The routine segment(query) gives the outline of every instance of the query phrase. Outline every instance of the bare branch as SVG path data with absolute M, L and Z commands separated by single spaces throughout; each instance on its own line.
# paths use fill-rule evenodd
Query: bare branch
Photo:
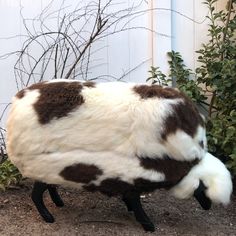
M 54 63 L 55 74 L 54 77 L 57 78 L 57 59 L 58 47 L 58 43 L 56 46 L 55 56 Z
M 143 16 L 151 11 L 171 11 L 183 17 L 193 21 L 192 19 L 182 13 L 165 8 L 158 8 L 148 9 L 146 1 L 142 0 L 135 2 L 129 7 L 123 8 L 124 2 L 112 0 L 104 1 L 100 0 L 96 1 L 91 0 L 85 3 L 81 1 L 72 9 L 72 6 L 66 5 L 68 1 L 62 0 L 58 6 L 57 0 L 50 0 L 46 7 L 42 11 L 39 15 L 32 19 L 24 17 L 24 7 L 20 4 L 20 14 L 24 28 L 26 33 L 19 35 L 25 40 L 20 50 L 0 56 L 0 60 L 8 57 L 12 55 L 17 55 L 17 59 L 14 68 L 14 72 L 17 88 L 20 89 L 31 83 L 58 77 L 75 78 L 78 74 L 83 75 L 85 79 L 89 79 L 90 71 L 93 67 L 89 66 L 92 61 L 90 57 L 96 53 L 96 42 L 102 42 L 103 39 L 111 35 L 118 34 L 126 31 L 135 30 L 152 31 L 144 25 L 135 25 L 134 21 L 138 18 Z M 154 33 L 163 37 L 170 37 L 169 35 L 161 34 L 155 31 Z M 49 20 L 54 22 L 56 24 L 48 24 Z M 53 4 L 57 3 L 57 9 Z M 105 64 L 99 61 L 99 65 Z M 121 77 L 125 77 L 125 72 Z M 12 36 L 13 38 L 18 36 Z
M 70 48 L 67 48 L 66 54 L 65 58 L 63 62 L 63 66 L 61 72 L 61 76 L 60 76 L 62 79 L 64 71 L 65 67 L 67 61 Z

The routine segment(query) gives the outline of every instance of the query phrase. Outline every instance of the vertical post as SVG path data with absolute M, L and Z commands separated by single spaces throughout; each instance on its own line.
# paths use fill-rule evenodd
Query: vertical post
M 154 7 L 153 0 L 149 0 L 148 2 L 149 6 L 148 5 L 149 17 L 149 26 L 148 28 L 150 29 L 149 36 L 149 58 L 151 59 L 150 62 L 151 66 L 154 66 Z
M 153 61 L 155 66 L 160 67 L 160 69 L 164 74 L 168 75 L 169 73 L 169 68 L 168 61 L 167 52 L 171 51 L 172 36 L 171 33 L 171 13 L 172 15 L 171 6 L 171 0 L 167 0 L 163 1 L 159 0 L 154 2 L 155 14 L 153 23 L 154 25 L 153 27 L 155 32 L 153 33 L 154 37 L 154 57 Z
M 175 28 L 176 30 L 175 26 L 174 21 L 175 23 L 175 18 L 173 10 L 176 9 L 176 5 L 175 7 L 176 2 L 172 0 L 171 1 L 171 36 L 174 37 L 172 36 L 176 35 Z M 175 51 L 175 44 L 173 38 L 171 40 L 171 52 L 172 50 Z M 172 77 L 171 80 L 172 78 L 172 87 L 176 87 L 176 78 Z

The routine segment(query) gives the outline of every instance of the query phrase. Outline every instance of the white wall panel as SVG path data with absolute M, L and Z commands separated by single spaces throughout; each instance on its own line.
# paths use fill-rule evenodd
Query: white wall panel
M 172 1 L 172 9 L 176 12 L 172 12 L 172 49 L 175 51 L 179 51 L 185 60 L 188 67 L 193 68 L 194 66 L 194 59 L 195 41 L 194 43 L 195 37 L 195 23 L 191 20 L 189 19 L 194 19 L 194 1 L 192 0 L 187 0 L 189 1 L 183 0 L 175 0 L 177 1 Z
M 153 65 L 156 66 L 160 67 L 161 71 L 166 74 L 168 72 L 167 53 L 169 51 L 171 51 L 171 43 L 172 39 L 171 24 L 171 1 L 169 0 L 163 0 L 159 1 L 154 1 L 154 8 L 156 9 L 154 12 L 154 29 L 156 33 L 153 35 L 154 41 L 154 49 L 153 47 L 154 56 Z

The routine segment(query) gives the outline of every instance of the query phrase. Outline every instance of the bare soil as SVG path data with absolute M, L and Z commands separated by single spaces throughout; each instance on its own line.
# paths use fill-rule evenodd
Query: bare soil
M 236 236 L 236 196 L 232 197 L 232 203 L 226 208 L 219 205 L 214 205 L 210 211 L 204 211 L 194 199 L 184 200 L 177 200 L 165 191 L 160 190 L 150 195 L 146 195 L 142 199 L 144 208 L 152 221 L 156 227 L 155 233 L 145 233 L 142 228 L 136 221 L 132 213 L 127 212 L 126 208 L 122 201 L 118 198 L 109 198 L 99 193 L 90 193 L 83 190 L 79 190 L 59 188 L 59 191 L 65 204 L 64 208 L 57 208 L 52 202 L 47 193 L 45 195 L 45 203 L 57 221 L 52 224 L 45 223 L 40 217 L 33 204 L 30 197 L 32 186 L 32 181 L 24 181 L 22 187 L 18 189 L 10 189 L 0 194 L 0 236 L 6 236 L 29 235 L 60 236 L 87 235 L 91 236 L 108 235 L 153 235 L 170 236 L 174 235 L 195 236 L 203 236 L 207 235 L 214 236 Z

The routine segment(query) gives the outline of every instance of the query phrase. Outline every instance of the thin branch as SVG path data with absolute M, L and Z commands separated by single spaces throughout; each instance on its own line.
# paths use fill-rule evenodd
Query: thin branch
M 58 47 L 58 43 L 56 46 L 55 56 L 54 63 L 54 67 L 55 73 L 54 77 L 57 78 L 57 61 Z
M 130 70 L 124 73 L 118 80 L 121 80 L 134 71 L 147 62 L 151 60 L 150 58 L 148 59 L 147 59 L 143 61 L 136 66 Z
M 88 48 L 92 43 L 97 36 L 98 36 L 102 29 L 105 25 L 107 23 L 107 19 L 106 21 L 102 22 L 100 28 L 98 28 L 96 32 L 95 32 L 93 36 L 92 34 L 88 42 L 84 48 L 81 52 L 77 59 L 75 61 L 73 65 L 66 75 L 65 77 L 67 80 L 70 76 L 72 72 L 73 71 L 80 60 L 81 58 Z
M 12 103 L 8 103 L 5 107 L 3 111 L 2 112 L 2 113 L 0 117 L 0 121 L 1 121 L 6 111 L 11 104 Z M 0 128 L 1 128 L 1 127 L 0 126 Z
M 62 79 L 64 71 L 65 67 L 67 61 L 70 48 L 67 48 L 66 54 L 65 58 L 63 62 L 63 66 L 61 72 L 61 76 L 60 76 Z
M 151 11 L 171 11 L 198 24 L 198 22 L 179 12 L 165 8 L 160 8 L 146 9 L 146 2 L 142 0 L 133 3 L 129 8 L 119 9 L 123 2 L 117 2 L 109 0 L 105 3 L 101 0 L 97 1 L 91 1 L 86 4 L 79 2 L 71 12 L 63 13 L 71 6 L 66 6 L 67 2 L 62 0 L 58 9 L 53 9 L 55 0 L 51 0 L 38 16 L 32 19 L 28 19 L 24 18 L 23 13 L 24 8 L 20 4 L 20 14 L 26 32 L 28 36 L 23 45 L 22 50 L 14 53 L 19 57 L 14 66 L 14 72 L 17 88 L 26 86 L 31 82 L 43 81 L 45 74 L 51 78 L 59 76 L 69 78 L 70 77 L 75 77 L 79 67 L 87 80 L 92 67 L 89 65 L 91 62 L 90 57 L 95 51 L 93 48 L 94 43 L 108 36 L 131 30 L 139 30 L 151 31 L 146 26 L 138 26 L 128 27 L 137 18 Z M 56 21 L 57 29 L 53 28 L 47 24 L 48 19 Z M 40 45 L 40 55 L 32 53 L 35 45 Z M 162 33 L 154 32 L 156 34 L 165 37 L 171 37 Z M 145 3 L 145 9 L 139 9 Z M 49 71 L 53 65 L 55 70 Z M 120 77 L 123 79 L 127 71 Z M 10 54 L 6 54 L 4 57 L 10 56 Z M 114 11 L 116 7 L 120 10 Z

